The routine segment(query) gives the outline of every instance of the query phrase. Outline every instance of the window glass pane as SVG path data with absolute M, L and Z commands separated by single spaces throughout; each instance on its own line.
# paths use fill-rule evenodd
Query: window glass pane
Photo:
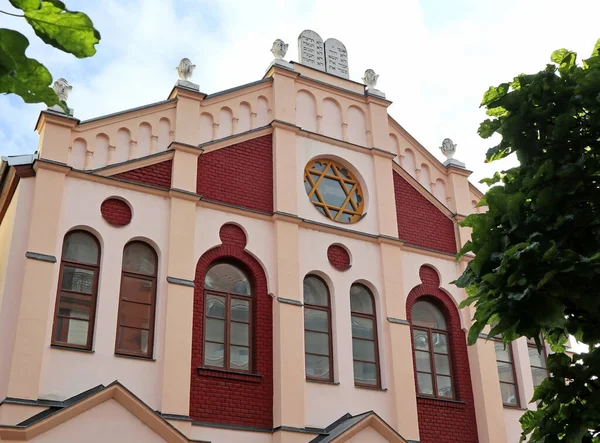
M 537 348 L 530 348 L 532 347 L 528 348 L 530 361 L 531 366 L 546 367 L 544 355 L 543 354 L 538 352 Z
M 249 370 L 249 347 L 230 346 L 230 368 L 234 370 Z
M 93 236 L 88 233 L 79 231 L 77 232 L 73 232 L 67 235 L 64 242 L 62 259 L 70 261 L 90 264 L 94 265 L 98 265 L 98 246 Z
M 446 321 L 441 311 L 431 303 L 424 301 L 416 301 L 412 308 L 412 322 L 413 324 L 441 330 L 446 330 Z
M 87 345 L 87 341 L 89 322 L 82 320 L 77 320 L 60 317 L 57 317 L 57 325 L 55 335 L 55 341 L 84 346 Z
M 505 382 L 514 383 L 514 379 L 513 368 L 511 364 L 498 361 L 497 364 L 498 372 L 500 381 Z
M 356 284 L 352 286 L 350 291 L 351 307 L 351 311 L 354 312 L 368 314 L 374 314 L 373 299 L 369 290 L 365 287 L 361 285 Z
M 249 301 L 232 298 L 231 301 L 231 319 L 236 321 L 240 321 L 248 323 L 249 321 Z
M 495 341 L 494 343 L 496 355 L 496 359 L 500 361 L 509 362 L 511 362 L 510 350 L 509 345 L 504 346 L 506 345 L 502 342 L 499 342 Z
M 452 398 L 452 382 L 450 377 L 446 376 L 437 376 L 437 388 L 439 397 L 447 397 Z
M 434 352 L 447 354 L 448 352 L 447 341 L 447 337 L 445 334 L 433 333 L 432 336 L 432 340 L 434 348 Z
M 132 303 L 122 300 L 119 312 L 119 321 L 120 325 L 133 327 L 137 328 L 148 329 L 150 320 L 151 310 L 151 306 L 137 303 Z
M 251 295 L 251 288 L 249 280 L 243 271 L 233 265 L 226 263 L 218 263 L 209 269 L 205 278 L 205 288 L 223 292 L 247 295 Z
M 95 272 L 91 270 L 69 266 L 64 266 L 63 271 L 63 276 L 61 285 L 62 289 L 72 291 L 88 294 L 92 294 L 93 290 L 94 276 Z
M 249 346 L 249 325 L 245 323 L 240 323 L 232 322 L 230 325 L 230 338 L 231 344 L 246 346 Z
M 414 341 L 414 345 L 415 349 L 425 350 L 429 350 L 429 340 L 428 333 L 424 331 L 418 330 L 413 330 Z
M 324 282 L 320 279 L 313 276 L 308 276 L 304 279 L 303 288 L 304 303 L 309 304 L 327 307 L 329 304 L 328 290 Z
M 430 361 L 430 354 L 429 352 L 419 351 L 415 351 L 416 367 L 418 371 L 429 372 L 427 373 L 431 372 Z
M 442 375 L 450 375 L 450 371 L 449 362 L 448 356 L 446 355 L 435 354 L 435 365 L 436 373 Z
M 156 258 L 153 249 L 147 244 L 139 242 L 134 242 L 127 245 L 124 250 L 123 259 L 123 271 L 140 274 L 150 275 L 152 276 L 156 274 Z
M 205 342 L 205 351 L 204 364 L 208 366 L 223 367 L 224 365 L 224 344 L 212 343 Z
M 225 321 L 217 319 L 207 318 L 206 321 L 205 340 L 221 343 L 224 343 L 225 339 Z
M 324 332 L 329 332 L 328 312 L 320 310 L 316 310 L 308 308 L 305 308 L 304 313 L 304 321 L 305 329 L 314 330 Z
M 374 339 L 373 320 L 361 317 L 351 316 L 352 328 L 352 333 L 353 337 L 372 339 Z
M 418 393 L 428 395 L 433 395 L 433 385 L 432 378 L 431 374 L 417 373 L 418 389 Z
M 206 315 L 212 317 L 225 318 L 225 297 L 216 296 L 211 294 L 207 294 L 207 311 Z
M 321 333 L 315 332 L 305 331 L 305 340 L 306 352 L 325 355 L 329 355 L 329 335 L 325 333 Z
M 82 319 L 89 320 L 89 317 L 91 305 L 91 297 L 92 296 L 66 293 L 62 293 L 60 297 L 59 310 L 59 315 L 62 315 Z
M 339 181 L 324 177 L 319 184 L 318 189 L 322 197 L 327 204 L 332 206 L 341 207 L 346 198 L 346 195 L 341 186 Z M 328 173 L 333 174 L 332 171 Z
M 119 327 L 119 331 L 117 339 L 117 351 L 125 352 L 146 353 L 148 352 L 148 344 L 149 332 L 146 330 L 123 327 Z
M 330 366 L 329 357 L 312 355 L 310 354 L 305 354 L 305 369 L 307 377 L 312 377 L 328 379 L 330 378 Z
M 513 384 L 500 383 L 502 398 L 504 404 L 513 405 L 517 406 L 518 405 L 516 392 L 515 387 Z
M 544 369 L 539 368 L 535 368 L 531 367 L 533 382 L 534 387 L 535 387 L 539 386 L 544 379 L 547 378 L 548 374 L 546 370 Z
M 371 385 L 377 385 L 377 369 L 376 364 L 354 361 L 354 379 L 356 383 Z
M 363 340 L 359 339 L 353 339 L 353 358 L 359 360 L 363 360 L 371 362 L 375 362 L 375 343 L 372 341 Z
M 153 281 L 141 278 L 132 277 L 125 275 L 122 276 L 121 294 L 121 299 L 141 303 L 151 304 L 154 290 L 153 285 Z

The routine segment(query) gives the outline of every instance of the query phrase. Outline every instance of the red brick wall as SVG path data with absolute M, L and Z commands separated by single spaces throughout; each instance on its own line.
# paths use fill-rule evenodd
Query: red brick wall
M 330 263 L 334 268 L 340 271 L 344 271 L 350 268 L 350 258 L 349 254 L 346 249 L 339 245 L 330 245 L 327 251 L 327 256 Z
M 101 214 L 106 221 L 112 225 L 117 226 L 124 226 L 130 223 L 132 216 L 131 210 L 128 204 L 122 200 L 114 198 L 108 198 L 101 205 Z
M 197 193 L 208 199 L 269 213 L 273 213 L 273 174 L 272 135 L 267 135 L 200 155 L 198 160 Z
M 396 201 L 396 207 L 399 238 L 409 244 L 444 252 L 457 253 L 454 224 L 451 220 L 423 196 L 410 184 L 397 173 L 393 172 Z
M 431 282 L 439 282 L 437 274 L 433 269 L 423 265 L 420 272 L 423 283 L 412 289 L 408 296 L 407 303 L 407 319 L 411 323 L 411 310 L 415 301 L 421 297 L 425 297 L 435 303 L 444 313 L 448 324 L 449 341 L 451 355 L 453 379 L 457 401 L 451 401 L 429 398 L 417 397 L 417 408 L 421 443 L 478 443 L 477 428 L 465 333 L 461 329 L 459 313 L 456 307 L 448 295 L 436 284 L 431 286 Z M 413 347 L 413 362 L 415 357 Z M 417 383 L 415 371 L 415 384 Z
M 267 291 L 266 277 L 260 265 L 244 248 L 246 240 L 243 232 L 238 226 L 226 225 L 220 231 L 223 244 L 206 252 L 200 259 L 197 265 L 195 279 L 191 380 L 190 419 L 197 421 L 272 429 L 273 425 L 273 371 L 272 300 Z M 254 367 L 251 372 L 262 377 L 253 377 L 240 374 L 203 370 L 200 376 L 197 368 L 203 365 L 203 334 L 204 296 L 203 285 L 205 274 L 209 266 L 216 260 L 231 260 L 245 270 L 252 282 L 253 292 L 253 337 L 252 358 Z
M 171 185 L 172 164 L 172 160 L 170 160 L 135 169 L 118 174 L 115 174 L 113 177 L 144 184 L 170 189 Z

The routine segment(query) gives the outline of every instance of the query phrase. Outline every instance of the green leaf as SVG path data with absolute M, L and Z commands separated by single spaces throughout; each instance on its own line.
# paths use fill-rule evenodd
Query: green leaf
M 480 106 L 487 106 L 492 102 L 504 96 L 508 93 L 509 87 L 509 83 L 503 83 L 496 87 L 491 86 L 488 90 L 484 95 Z
M 57 0 L 42 0 L 42 8 L 35 10 L 25 10 L 25 17 L 36 33 L 44 42 L 61 50 L 72 54 L 79 58 L 89 57 L 95 54 L 96 50 L 94 46 L 100 39 L 100 34 L 94 27 L 90 18 L 85 13 L 68 11 L 63 3 Z
M 457 254 L 456 257 L 456 261 L 457 261 L 463 256 L 467 253 L 472 251 L 473 249 L 473 244 L 470 239 L 463 246 Z
M 42 1 L 40 0 L 9 0 L 12 5 L 12 6 L 18 9 L 20 9 L 24 11 L 30 11 L 40 9 L 42 5 Z
M 493 120 L 487 119 L 481 123 L 478 130 L 478 133 L 481 138 L 486 139 L 490 137 L 500 128 L 501 124 L 501 120 Z
M 13 93 L 21 96 L 26 103 L 36 103 L 43 102 L 50 106 L 61 104 L 55 92 L 50 86 L 52 82 L 52 77 L 48 70 L 36 60 L 25 57 L 25 51 L 29 44 L 27 38 L 18 32 L 7 29 L 0 29 L 0 93 Z

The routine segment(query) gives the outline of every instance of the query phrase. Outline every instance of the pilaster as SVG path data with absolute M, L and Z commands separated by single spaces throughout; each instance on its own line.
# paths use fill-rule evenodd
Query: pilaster
M 463 215 L 467 215 L 473 212 L 472 207 L 468 178 L 472 172 L 456 166 L 449 165 L 447 168 L 448 172 L 449 192 L 454 202 L 455 207 L 454 209 L 457 214 Z M 470 238 L 471 234 L 471 229 L 469 228 L 459 227 L 458 248 L 462 247 Z
M 38 147 L 39 157 L 50 160 L 55 162 L 67 164 L 69 160 L 69 151 L 71 144 L 71 130 L 78 124 L 78 120 L 68 116 L 47 111 L 42 111 L 35 126 L 39 134 L 39 143 Z
M 23 282 L 12 361 L 9 376 L 7 396 L 34 400 L 38 398 L 44 348 L 49 345 L 51 339 L 47 335 L 49 316 L 56 295 L 55 276 L 58 271 L 61 252 L 62 239 L 59 227 L 61 216 L 65 177 L 68 167 L 37 161 L 34 166 L 36 172 L 35 184 L 31 210 L 30 226 L 27 244 L 27 250 L 22 252 L 28 257 L 25 262 Z M 57 145 L 48 144 L 51 153 Z M 66 144 L 63 152 L 67 152 Z

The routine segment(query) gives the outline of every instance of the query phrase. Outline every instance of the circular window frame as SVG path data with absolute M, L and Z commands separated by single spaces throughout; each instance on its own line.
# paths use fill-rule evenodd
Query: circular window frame
M 355 173 L 346 166 L 337 160 L 332 158 L 327 157 L 311 159 L 306 165 L 304 169 L 304 178 L 305 190 L 310 202 L 315 209 L 330 220 L 344 224 L 352 224 L 358 222 L 364 216 L 365 202 L 365 194 L 360 180 Z M 346 195 L 346 199 L 341 207 L 326 202 L 319 191 L 318 186 L 323 178 L 327 178 L 338 181 L 342 189 Z M 343 214 L 351 215 L 349 221 L 339 220 Z M 314 167 L 317 163 L 325 164 L 321 172 Z M 349 191 L 342 183 L 345 183 L 353 185 Z M 358 198 L 354 201 L 351 196 L 356 193 Z M 345 209 L 349 203 L 353 210 Z M 333 175 L 327 173 L 330 167 Z M 316 194 L 317 200 L 313 200 L 312 196 Z M 312 176 L 314 175 L 320 176 L 315 180 Z M 332 215 L 331 211 L 337 211 L 336 215 Z M 307 182 L 311 188 L 307 190 Z

